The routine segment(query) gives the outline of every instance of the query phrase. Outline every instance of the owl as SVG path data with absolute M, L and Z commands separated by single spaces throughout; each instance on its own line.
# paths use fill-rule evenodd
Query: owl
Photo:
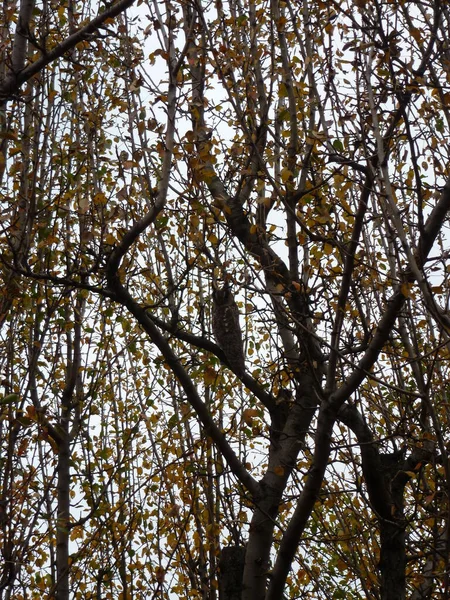
M 235 303 L 228 281 L 224 286 L 220 289 L 213 285 L 213 299 L 212 326 L 215 339 L 225 355 L 232 369 L 241 377 L 245 374 L 245 361 L 243 347 L 243 340 L 242 333 L 239 321 L 239 311 L 236 302 Z

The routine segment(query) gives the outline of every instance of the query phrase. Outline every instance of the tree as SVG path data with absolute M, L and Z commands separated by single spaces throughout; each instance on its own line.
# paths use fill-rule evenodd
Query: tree
M 0 598 L 202 598 L 206 600 L 306 598 L 430 599 L 449 597 L 449 296 L 448 248 L 450 93 L 449 8 L 446 2 L 366 2 L 191 0 L 92 2 L 23 2 L 3 4 L 1 43 L 1 301 L 0 540 L 2 551 Z M 238 307 L 246 372 L 227 346 L 229 328 L 235 326 Z M 212 294 L 227 296 L 222 332 Z M 232 352 L 239 357 L 240 332 L 236 328 Z

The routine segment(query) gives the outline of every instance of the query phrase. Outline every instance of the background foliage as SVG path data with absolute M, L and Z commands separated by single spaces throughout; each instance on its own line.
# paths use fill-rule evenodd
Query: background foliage
M 281 0 L 65 2 L 3 2 L 0 52 L 1 300 L 0 500 L 1 598 L 205 598 L 260 600 L 280 598 L 447 598 L 449 593 L 449 298 L 448 248 L 450 93 L 449 9 L 446 2 Z M 235 373 L 211 334 L 212 286 L 230 283 L 238 305 L 246 358 L 246 374 Z M 231 590 L 223 580 L 224 550 L 246 548 L 244 587 Z

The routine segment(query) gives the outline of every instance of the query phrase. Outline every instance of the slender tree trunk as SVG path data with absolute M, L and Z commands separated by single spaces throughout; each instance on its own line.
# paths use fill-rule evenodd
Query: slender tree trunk
M 56 559 L 57 569 L 56 600 L 69 600 L 69 537 L 70 511 L 70 447 L 71 441 L 78 431 L 79 423 L 76 417 L 79 409 L 79 403 L 73 401 L 81 392 L 81 386 L 79 376 L 79 369 L 81 361 L 81 324 L 84 302 L 83 298 L 79 295 L 74 313 L 66 312 L 66 322 L 74 322 L 74 335 L 69 331 L 67 337 L 67 361 L 66 384 L 61 401 L 61 416 L 58 429 L 58 460 L 57 473 L 58 479 L 57 484 L 58 506 L 56 540 L 57 544 Z M 72 431 L 69 430 L 72 422 Z
M 57 530 L 56 536 L 57 548 L 56 555 L 57 569 L 56 600 L 69 600 L 69 533 L 70 503 L 70 453 L 68 432 L 66 431 L 64 436 L 59 445 L 57 474 L 58 472 L 58 479 L 57 487 L 58 499 Z

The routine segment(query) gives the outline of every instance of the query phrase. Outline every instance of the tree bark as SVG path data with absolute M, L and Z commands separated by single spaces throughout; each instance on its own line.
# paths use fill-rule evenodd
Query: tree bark
M 70 453 L 68 432 L 66 432 L 59 445 L 57 474 L 58 472 L 58 481 L 57 485 L 58 495 L 58 511 L 56 523 L 57 530 L 56 535 L 56 557 L 57 567 L 56 600 L 69 600 L 69 530 L 70 508 Z
M 219 564 L 219 600 L 241 600 L 242 588 L 242 584 L 246 551 L 244 546 L 229 546 L 222 549 Z
M 379 564 L 381 577 L 381 600 L 403 600 L 406 598 L 405 591 L 406 575 L 405 577 L 406 558 L 405 545 L 405 522 L 398 518 L 392 521 L 380 520 L 380 537 L 381 551 Z

